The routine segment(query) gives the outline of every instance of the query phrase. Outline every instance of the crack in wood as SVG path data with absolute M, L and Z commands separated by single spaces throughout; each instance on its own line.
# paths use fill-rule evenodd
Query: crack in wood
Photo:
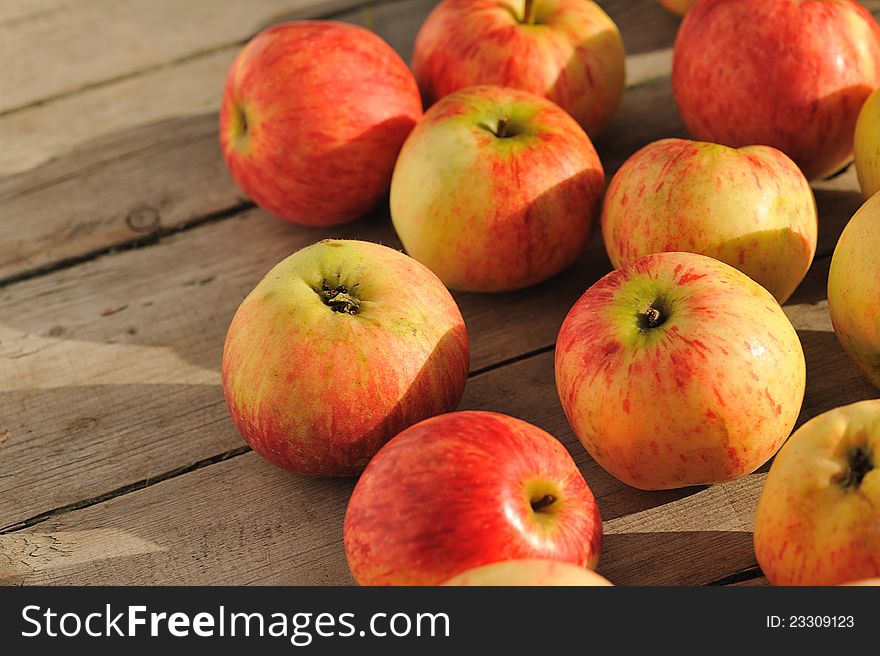
M 28 270 L 0 280 L 0 289 L 21 282 L 29 280 L 93 261 L 105 255 L 156 245 L 168 237 L 199 227 L 215 223 L 238 215 L 244 212 L 256 208 L 255 204 L 249 201 L 244 201 L 228 208 L 202 215 L 191 220 L 177 225 L 165 228 L 160 228 L 146 235 L 97 249 L 72 257 L 63 259 L 34 269 Z
M 189 473 L 248 453 L 252 450 L 249 446 L 245 445 L 198 461 L 187 466 L 176 468 L 165 473 L 149 477 L 94 497 L 63 506 L 47 511 L 23 521 L 0 528 L 0 535 L 17 532 L 29 528 L 58 516 L 102 503 L 129 493 L 145 489 L 159 483 L 170 480 Z
M 94 82 L 83 84 L 73 89 L 53 94 L 37 100 L 20 104 L 0 111 L 0 118 L 48 104 L 52 102 L 77 95 L 81 93 L 109 86 L 120 82 L 137 78 L 150 73 L 166 69 L 213 55 L 226 50 L 240 48 L 250 40 L 254 35 L 250 35 L 245 38 L 226 42 L 166 61 Z M 375 1 L 368 0 L 325 13 L 312 16 L 303 16 L 302 20 L 329 20 L 376 5 Z M 383 4 L 394 4 L 402 0 L 386 0 Z

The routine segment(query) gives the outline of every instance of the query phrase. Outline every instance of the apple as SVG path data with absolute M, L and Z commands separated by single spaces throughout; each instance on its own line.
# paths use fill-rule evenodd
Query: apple
M 864 197 L 868 198 L 875 194 L 880 188 L 880 91 L 874 91 L 863 106 L 857 119 L 854 140 L 854 158 L 859 182 Z
M 361 27 L 330 21 L 301 21 L 274 26 L 256 35 L 235 58 L 227 77 L 220 113 L 220 141 L 224 159 L 235 182 L 260 207 L 285 220 L 308 226 L 328 226 L 350 221 L 368 212 L 386 196 L 395 160 L 403 142 L 421 116 L 422 108 L 418 88 L 406 64 L 381 38 Z
M 852 0 L 822 1 L 814 0 L 704 0 L 695 4 L 683 20 L 674 45 L 672 84 L 684 124 L 695 138 L 736 147 L 762 143 L 782 150 L 797 163 L 810 180 L 832 174 L 848 163 L 852 157 L 854 128 L 859 111 L 870 93 L 880 85 L 880 28 L 869 11 Z
M 498 562 L 471 569 L 455 576 L 445 583 L 446 586 L 612 586 L 608 580 L 591 570 L 570 563 L 540 559 L 523 559 Z
M 768 475 L 758 503 L 755 520 L 754 542 L 758 562 L 770 582 L 779 585 L 835 585 L 880 576 L 880 468 L 880 400 L 869 400 L 836 408 L 812 419 L 799 428 L 777 455 Z
M 843 348 L 870 382 L 880 388 L 880 307 L 876 304 L 880 294 L 880 224 L 880 195 L 874 195 L 863 204 L 844 228 L 833 253 L 828 279 L 827 297 L 830 315 L 835 332 Z
M 584 447 L 598 463 L 619 480 L 640 489 L 666 489 L 723 482 L 749 474 L 767 461 L 787 438 L 799 414 L 805 390 L 805 361 L 798 335 L 771 293 L 731 266 L 703 255 L 676 252 L 647 255 L 605 276 L 585 292 L 566 317 L 558 335 L 555 356 L 556 385 L 565 414 Z
M 469 347 L 465 325 L 456 303 L 441 282 L 418 262 L 393 249 L 367 242 L 344 240 L 324 240 L 294 253 L 271 270 L 241 304 L 229 326 L 222 358 L 222 385 L 231 416 L 246 442 L 259 454 L 276 465 L 300 474 L 314 476 L 342 476 L 357 474 L 386 441 L 405 428 L 429 416 L 453 410 L 461 399 L 468 371 Z
M 390 196 L 391 218 L 407 253 L 432 269 L 448 287 L 465 291 L 505 291 L 531 286 L 556 274 L 576 260 L 593 232 L 604 183 L 602 164 L 590 140 L 574 120 L 549 100 L 524 91 L 479 85 L 450 94 L 430 108 L 404 144 L 393 173 Z
M 596 3 L 586 0 L 444 0 L 435 7 L 417 34 L 412 59 L 413 70 L 426 102 L 430 104 L 457 90 L 474 85 L 494 85 L 518 88 L 549 98 L 568 112 L 593 137 L 610 122 L 620 102 L 625 82 L 625 52 L 622 38 L 616 24 Z
M 537 558 L 563 561 L 590 568 L 597 564 L 602 540 L 601 517 L 591 492 L 566 449 L 552 436 L 525 421 L 493 412 L 463 411 L 426 419 L 396 436 L 372 459 L 357 484 L 349 502 L 344 525 L 345 550 L 353 577 L 362 585 L 438 585 L 467 570 L 504 560 Z
M 644 255 L 667 251 L 687 251 L 711 256 L 737 268 L 765 287 L 782 303 L 791 295 L 810 267 L 816 249 L 818 228 L 816 203 L 809 183 L 795 164 L 781 152 L 768 146 L 754 146 L 735 149 L 717 144 L 666 138 L 648 145 L 629 158 L 613 177 L 605 197 L 602 214 L 602 231 L 607 252 L 614 266 L 619 268 Z
M 679 16 L 684 16 L 691 7 L 695 4 L 696 0 L 659 0 L 659 2 L 663 7 Z
M 880 586 L 880 578 L 872 578 L 868 579 L 862 580 L 846 583 L 843 585 L 850 586 Z

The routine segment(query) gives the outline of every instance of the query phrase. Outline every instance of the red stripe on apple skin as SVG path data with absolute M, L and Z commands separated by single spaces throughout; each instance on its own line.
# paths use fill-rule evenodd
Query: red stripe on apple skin
M 455 409 L 460 400 L 468 371 L 469 350 L 466 329 L 458 308 L 442 283 L 425 268 L 403 254 L 377 244 L 338 241 L 320 243 L 298 252 L 274 268 L 240 306 L 229 329 L 223 355 L 222 380 L 231 416 L 245 439 L 258 453 L 278 466 L 306 475 L 340 476 L 357 474 L 381 445 L 401 430 L 425 417 Z M 346 284 L 359 284 L 361 307 L 355 316 L 336 312 L 322 302 L 315 290 L 323 277 L 332 279 L 337 270 Z
M 349 565 L 356 580 L 363 585 L 436 585 L 465 570 L 499 561 L 526 558 L 544 558 L 595 567 L 602 544 L 601 518 L 592 494 L 566 449 L 549 434 L 518 419 L 490 412 L 468 411 L 444 415 L 423 421 L 398 435 L 372 459 L 353 492 L 345 519 L 345 544 Z M 556 512 L 538 519 L 529 502 L 528 483 L 537 480 L 547 481 L 559 491 Z
M 465 89 L 445 98 L 430 109 L 405 143 L 395 168 L 390 197 L 391 214 L 396 230 L 408 253 L 431 268 L 449 287 L 465 291 L 509 291 L 536 284 L 562 271 L 581 253 L 594 228 L 604 184 L 602 165 L 589 139 L 572 118 L 555 105 L 535 95 L 513 89 L 485 86 Z M 507 117 L 515 134 L 502 138 L 495 133 L 499 119 Z
M 715 144 L 675 139 L 665 139 L 646 146 L 628 159 L 611 180 L 603 205 L 601 221 L 604 241 L 612 263 L 618 268 L 646 254 L 668 251 L 689 251 L 711 256 L 738 268 L 771 291 L 783 303 L 806 274 L 815 252 L 818 230 L 815 200 L 807 181 L 794 163 L 778 150 L 759 146 L 735 149 Z
M 518 19 L 522 11 L 521 3 L 510 0 L 445 0 L 434 9 L 420 29 L 414 46 L 412 67 L 428 105 L 451 93 L 470 86 L 487 84 L 517 88 L 550 98 L 569 112 L 587 132 L 594 136 L 610 121 L 620 101 L 624 84 L 625 52 L 620 34 L 613 22 L 595 3 L 581 0 L 535 0 L 536 15 L 540 17 L 539 25 L 523 25 Z
M 598 281 L 572 308 L 559 333 L 556 350 L 556 382 L 563 408 L 576 434 L 598 463 L 627 484 L 646 489 L 663 489 L 720 482 L 751 473 L 772 456 L 793 428 L 803 399 L 805 380 L 803 353 L 795 330 L 768 292 L 736 270 L 707 257 L 686 253 L 666 253 L 644 257 Z M 645 332 L 638 324 L 638 315 L 658 299 L 668 316 L 662 324 Z M 631 412 L 618 412 L 624 398 Z M 694 278 L 685 285 L 677 284 L 683 276 Z M 655 444 L 661 455 L 654 458 Z
M 871 400 L 840 407 L 814 418 L 799 428 L 778 454 L 770 470 L 756 511 L 754 539 L 757 559 L 764 573 L 774 585 L 837 585 L 880 576 L 880 468 L 880 400 Z M 852 478 L 854 447 L 865 449 L 874 467 L 862 472 L 858 484 Z
M 422 113 L 419 91 L 407 66 L 387 44 L 371 32 L 355 26 L 325 21 L 305 21 L 272 27 L 256 36 L 239 54 L 228 74 L 220 118 L 220 141 L 227 165 L 235 181 L 259 206 L 282 218 L 306 225 L 332 225 L 351 220 L 371 210 L 388 190 L 393 166 L 400 147 Z M 245 141 L 233 139 L 234 107 L 241 107 L 247 115 L 248 135 Z
M 689 11 L 677 35 L 673 68 L 673 88 L 685 124 L 696 138 L 739 147 L 759 143 L 777 147 L 792 158 L 810 179 L 833 173 L 851 158 L 855 123 L 858 111 L 872 89 L 880 86 L 880 27 L 866 8 L 853 1 L 822 2 L 795 0 L 743 0 L 736 2 L 709 0 Z M 741 29 L 746 22 L 751 29 Z

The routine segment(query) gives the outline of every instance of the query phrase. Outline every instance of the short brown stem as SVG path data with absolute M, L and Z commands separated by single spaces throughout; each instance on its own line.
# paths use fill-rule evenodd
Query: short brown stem
M 342 284 L 337 285 L 334 289 L 325 279 L 320 290 L 315 290 L 321 298 L 322 302 L 335 312 L 346 314 L 357 314 L 360 306 L 359 300 L 354 295 L 354 287 L 349 288 Z
M 498 120 L 498 124 L 496 130 L 496 136 L 499 138 L 507 138 L 507 130 L 509 123 L 509 117 L 503 117 Z
M 534 4 L 534 0 L 525 0 L 524 14 L 522 22 L 525 24 L 534 24 L 535 20 L 534 12 L 535 8 Z
M 865 446 L 858 446 L 849 454 L 847 471 L 838 479 L 839 484 L 846 489 L 856 489 L 861 485 L 862 481 L 867 474 L 874 469 L 875 465 L 871 454 Z
M 546 508 L 552 505 L 556 502 L 556 497 L 551 494 L 547 494 L 542 497 L 536 500 L 531 501 L 531 507 L 534 512 L 542 512 Z

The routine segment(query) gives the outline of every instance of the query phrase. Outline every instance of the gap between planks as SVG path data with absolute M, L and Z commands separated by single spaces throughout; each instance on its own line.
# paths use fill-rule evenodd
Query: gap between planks
M 0 528 L 0 535 L 26 529 L 63 514 L 98 504 L 151 486 L 236 457 L 253 451 L 249 446 L 244 445 L 197 461 L 189 465 L 183 466 L 125 485 L 92 498 L 82 500 L 43 512 L 22 521 Z M 473 370 L 468 373 L 468 380 L 473 379 L 498 369 L 527 360 L 533 357 L 547 353 L 555 348 L 555 343 Z

